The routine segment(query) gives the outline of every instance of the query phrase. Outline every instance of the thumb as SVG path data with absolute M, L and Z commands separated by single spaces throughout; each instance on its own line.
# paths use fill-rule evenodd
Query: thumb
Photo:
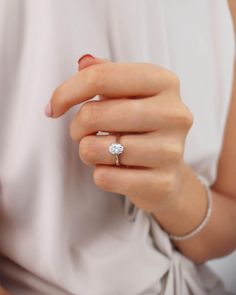
M 97 58 L 89 54 L 86 54 L 82 56 L 78 61 L 78 69 L 79 71 L 84 69 L 85 68 L 86 68 L 93 65 L 98 64 L 110 62 L 108 59 L 105 59 Z

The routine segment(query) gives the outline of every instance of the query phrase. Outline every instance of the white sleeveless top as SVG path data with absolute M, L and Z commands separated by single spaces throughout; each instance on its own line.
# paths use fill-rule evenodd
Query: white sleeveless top
M 163 294 L 168 295 L 203 294 L 225 294 L 217 277 L 204 265 L 196 266 L 173 248 L 166 234 L 150 216 L 132 205 L 125 196 L 106 192 L 95 186 L 92 177 L 93 168 L 83 164 L 78 155 L 78 145 L 70 139 L 68 129 L 73 116 L 80 106 L 75 106 L 59 119 L 49 119 L 44 114 L 44 107 L 57 86 L 76 72 L 78 57 L 86 53 L 115 61 L 146 62 L 160 65 L 176 73 L 181 80 L 183 100 L 194 114 L 195 122 L 186 142 L 185 161 L 210 184 L 214 183 L 230 96 L 234 53 L 234 41 L 232 24 L 226 0 L 98 0 L 21 0 L 0 0 L 0 77 L 0 185 L 0 250 L 2 257 L 0 263 L 0 279 L 3 286 L 18 295 L 64 295 L 68 294 L 85 295 L 118 295 Z

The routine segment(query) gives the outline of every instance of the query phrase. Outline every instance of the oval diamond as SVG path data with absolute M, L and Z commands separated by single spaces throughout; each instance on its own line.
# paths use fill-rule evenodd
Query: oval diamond
M 114 155 L 117 155 L 122 153 L 124 149 L 123 145 L 122 145 L 118 143 L 113 143 L 109 145 L 109 152 Z

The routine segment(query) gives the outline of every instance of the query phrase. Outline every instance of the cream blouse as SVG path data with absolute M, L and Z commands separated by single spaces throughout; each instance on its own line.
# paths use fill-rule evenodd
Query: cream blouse
M 68 130 L 71 119 L 80 106 L 75 106 L 59 119 L 53 120 L 44 116 L 44 107 L 56 87 L 75 73 L 77 58 L 86 53 L 115 61 L 146 62 L 160 65 L 176 73 L 180 79 L 183 100 L 194 114 L 195 122 L 186 142 L 185 161 L 211 185 L 215 180 L 217 164 L 221 148 L 231 89 L 234 52 L 233 28 L 226 0 L 44 0 L 0 0 L 0 78 L 0 243 L 0 251 L 3 256 L 0 261 L 0 278 L 2 285 L 16 295 L 146 295 L 226 294 L 218 278 L 204 265 L 197 266 L 174 249 L 167 235 L 149 215 L 132 205 L 126 196 L 106 192 L 95 186 L 92 177 L 93 168 L 83 164 L 78 155 L 78 146 L 70 138 Z

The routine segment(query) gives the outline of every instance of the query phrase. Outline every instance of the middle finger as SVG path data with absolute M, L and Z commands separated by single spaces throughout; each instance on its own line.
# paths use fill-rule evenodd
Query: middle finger
M 82 138 L 90 134 L 94 134 L 99 131 L 111 132 L 140 133 L 155 131 L 164 126 L 164 118 L 165 106 L 161 103 L 161 99 L 156 97 L 150 97 L 152 98 L 130 99 L 127 98 L 98 101 L 90 101 L 82 105 L 81 107 L 73 119 L 70 126 L 70 135 L 73 140 L 79 143 Z

